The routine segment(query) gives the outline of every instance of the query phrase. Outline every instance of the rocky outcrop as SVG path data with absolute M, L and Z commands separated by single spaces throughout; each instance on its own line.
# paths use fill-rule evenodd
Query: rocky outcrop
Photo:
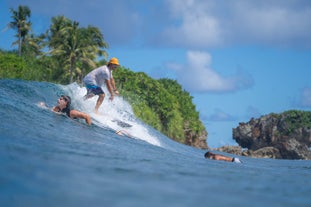
M 207 131 L 205 130 L 203 130 L 199 133 L 195 133 L 191 131 L 193 130 L 187 129 L 185 131 L 185 135 L 186 139 L 185 144 L 191 146 L 202 149 L 206 149 L 208 148 L 206 140 L 207 135 Z
M 239 155 L 242 155 L 254 157 L 258 157 L 282 159 L 298 159 L 311 160 L 311 152 L 310 148 L 311 144 L 311 112 L 293 110 L 278 114 L 271 114 L 263 116 L 257 119 L 252 118 L 248 123 L 240 123 L 239 126 L 233 129 L 233 137 L 240 146 L 241 147 L 223 147 L 218 149 L 219 151 L 223 151 Z
M 222 147 L 214 149 L 213 150 L 224 152 L 241 156 L 247 156 L 255 158 L 269 158 L 280 159 L 282 158 L 279 152 L 279 150 L 273 147 L 265 147 L 257 150 L 253 150 L 243 149 L 242 147 L 238 146 L 222 146 Z
M 205 128 L 198 132 L 194 132 L 189 126 L 189 122 L 186 121 L 184 124 L 185 141 L 184 144 L 198 148 L 203 149 L 208 149 L 207 143 L 206 140 L 207 136 L 207 132 L 205 129 Z

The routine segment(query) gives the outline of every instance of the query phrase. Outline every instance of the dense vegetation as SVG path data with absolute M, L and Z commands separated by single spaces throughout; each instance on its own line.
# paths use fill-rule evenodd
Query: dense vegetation
M 85 28 L 80 28 L 78 22 L 72 21 L 63 16 L 52 17 L 50 28 L 45 33 L 38 36 L 31 34 L 31 23 L 29 20 L 31 13 L 30 9 L 26 6 L 19 6 L 17 11 L 11 9 L 13 21 L 9 23 L 9 27 L 16 30 L 16 36 L 17 40 L 14 44 L 18 43 L 18 51 L 6 51 L 0 50 L 0 78 L 13 78 L 29 80 L 53 82 L 55 83 L 66 84 L 73 82 L 81 83 L 83 76 L 95 67 L 99 65 L 105 64 L 105 60 L 100 61 L 96 61 L 96 57 L 107 57 L 107 52 L 103 49 L 108 47 L 99 29 L 92 26 Z M 114 74 L 118 88 L 122 96 L 130 102 L 137 117 L 172 138 L 182 143 L 191 144 L 192 142 L 188 139 L 205 139 L 207 134 L 204 126 L 199 119 L 199 114 L 192 102 L 192 98 L 188 92 L 184 91 L 177 81 L 166 79 L 155 80 L 141 72 L 136 73 L 123 67 L 119 67 Z
M 275 132 L 277 135 L 282 136 L 288 136 L 293 135 L 296 131 L 301 129 L 304 128 L 310 130 L 311 128 L 311 111 L 293 110 L 289 110 L 281 113 L 280 114 L 274 113 L 268 114 L 275 119 L 280 120 L 278 121 L 282 124 L 279 129 L 279 130 Z
M 304 128 L 311 129 L 311 111 L 290 110 L 289 110 L 284 112 L 280 115 L 284 120 L 286 124 L 286 128 L 282 133 L 289 135 L 295 132 L 295 130 L 302 128 Z
M 205 128 L 199 119 L 199 114 L 196 110 L 192 102 L 192 98 L 188 92 L 182 90 L 181 86 L 175 80 L 165 79 L 155 80 L 149 77 L 143 72 L 135 73 L 128 69 L 120 68 L 115 73 L 115 77 L 118 85 L 123 95 L 132 105 L 135 114 L 148 124 L 161 131 L 168 136 L 178 141 L 186 143 L 187 133 L 195 134 L 196 138 L 206 136 Z

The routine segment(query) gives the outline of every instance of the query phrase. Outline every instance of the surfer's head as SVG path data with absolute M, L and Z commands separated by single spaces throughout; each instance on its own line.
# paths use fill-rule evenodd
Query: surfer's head
M 119 66 L 120 65 L 118 59 L 114 57 L 113 58 L 112 57 L 108 63 L 109 64 L 113 64 Z
M 113 59 L 112 57 L 108 63 L 108 67 L 110 70 L 114 70 L 118 67 L 120 66 L 119 62 L 117 58 L 113 57 Z
M 205 158 L 209 158 L 214 154 L 212 153 L 208 151 L 207 151 L 204 156 Z
M 64 101 L 65 102 L 65 106 L 66 108 L 70 106 L 71 102 L 71 98 L 70 97 L 65 95 L 61 95 L 58 102 L 60 105 L 60 101 Z

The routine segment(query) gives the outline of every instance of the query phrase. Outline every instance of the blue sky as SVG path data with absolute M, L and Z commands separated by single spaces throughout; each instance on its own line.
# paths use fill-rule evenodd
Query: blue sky
M 14 31 L 5 29 L 10 20 L 9 8 L 17 9 L 18 5 L 28 5 L 32 12 L 31 20 L 35 34 L 41 34 L 49 28 L 51 16 L 63 15 L 70 19 L 80 22 L 81 26 L 91 25 L 100 28 L 104 35 L 105 40 L 110 46 L 107 51 L 110 57 L 118 57 L 121 65 L 134 71 L 142 71 L 154 78 L 167 78 L 176 79 L 193 97 L 193 101 L 197 108 L 209 134 L 207 143 L 211 147 L 217 147 L 236 144 L 232 137 L 232 129 L 238 126 L 239 122 L 245 122 L 269 113 L 279 113 L 290 109 L 311 110 L 311 0 L 272 0 L 268 1 L 248 0 L 237 0 L 233 1 L 219 0 L 116 0 L 112 1 L 104 0 L 5 0 L 0 2 L 0 49 L 12 49 L 11 44 L 14 40 Z

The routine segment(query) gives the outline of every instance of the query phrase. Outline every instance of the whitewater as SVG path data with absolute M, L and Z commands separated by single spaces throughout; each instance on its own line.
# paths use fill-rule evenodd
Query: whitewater
M 303 160 L 288 160 L 258 159 L 238 156 L 243 163 L 234 163 L 204 159 L 205 150 L 194 148 L 175 142 L 138 119 L 134 114 L 130 105 L 121 97 L 116 97 L 112 103 L 106 98 L 100 109 L 100 115 L 95 115 L 93 111 L 97 98 L 96 97 L 83 101 L 86 90 L 75 83 L 68 85 L 60 85 L 51 83 L 0 79 L 0 206 L 4 207 L 45 206 L 107 206 L 111 207 L 138 206 L 158 207 L 163 206 L 175 207 L 202 206 L 277 206 L 284 207 L 311 206 L 311 162 Z M 63 94 L 71 96 L 73 108 L 91 114 L 93 123 L 90 127 L 81 120 L 74 120 L 67 117 L 53 113 L 48 109 L 40 106 L 39 102 L 44 102 L 50 107 L 56 105 L 58 97 Z M 119 136 L 114 132 L 120 130 L 125 130 L 132 136 Z M 131 127 L 120 126 L 116 120 L 128 123 Z

